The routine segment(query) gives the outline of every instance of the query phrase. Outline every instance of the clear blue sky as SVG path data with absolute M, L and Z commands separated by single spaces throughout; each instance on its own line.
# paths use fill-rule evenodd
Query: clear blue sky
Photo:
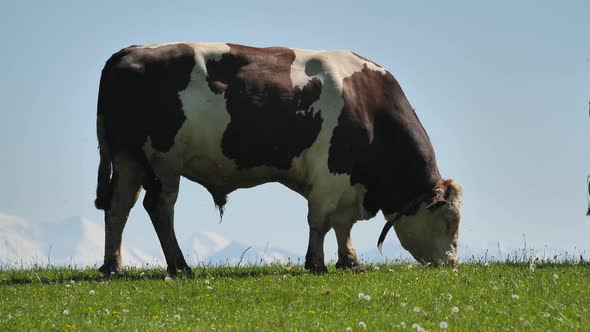
M 454 178 L 464 186 L 464 215 L 460 242 L 475 248 L 495 248 L 497 243 L 514 247 L 522 245 L 524 233 L 529 246 L 590 251 L 590 218 L 584 216 L 586 205 L 586 177 L 590 172 L 590 119 L 587 112 L 590 93 L 590 1 L 494 1 L 482 5 L 471 1 L 417 2 L 344 2 L 304 1 L 288 2 L 266 1 L 188 1 L 184 2 L 142 1 L 13 1 L 0 6 L 0 64 L 0 212 L 19 215 L 33 223 L 55 222 L 77 214 L 99 221 L 103 216 L 93 206 L 98 157 L 95 133 L 96 99 L 100 72 L 108 56 L 127 45 L 167 41 L 224 41 L 259 46 L 286 46 L 311 49 L 350 49 L 386 67 L 397 77 L 433 141 L 442 175 Z M 301 197 L 276 184 L 232 193 L 222 225 L 208 194 L 198 185 L 184 180 L 177 208 L 176 225 L 180 239 L 196 231 L 212 231 L 231 239 L 264 246 L 268 242 L 304 255 L 307 243 L 306 204 Z M 140 203 L 132 212 L 124 241 L 156 241 L 155 233 Z M 382 216 L 357 225 L 352 236 L 358 250 L 373 248 L 384 221 Z M 332 233 L 327 238 L 328 252 L 336 247 Z

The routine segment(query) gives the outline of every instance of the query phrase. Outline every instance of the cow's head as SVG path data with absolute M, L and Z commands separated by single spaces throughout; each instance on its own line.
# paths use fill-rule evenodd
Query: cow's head
M 461 216 L 461 200 L 462 190 L 460 186 L 452 180 L 445 180 L 436 185 L 432 194 L 425 195 L 418 198 L 403 211 L 389 215 L 385 215 L 387 222 L 379 239 L 378 246 L 380 251 L 385 236 L 389 229 L 393 226 L 398 237 L 403 247 L 410 252 L 415 259 L 422 263 L 443 264 L 453 264 L 457 262 L 457 248 L 458 234 Z

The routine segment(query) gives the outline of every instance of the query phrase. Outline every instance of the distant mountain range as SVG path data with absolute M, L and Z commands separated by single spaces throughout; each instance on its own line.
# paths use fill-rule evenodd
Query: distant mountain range
M 33 224 L 17 216 L 0 213 L 0 266 L 27 267 L 35 265 L 43 267 L 48 265 L 85 267 L 102 265 L 104 250 L 104 229 L 102 222 L 99 224 L 83 217 L 72 217 L 57 223 Z M 210 232 L 196 232 L 180 245 L 190 266 L 211 265 L 261 264 L 289 261 L 302 264 L 304 260 L 303 253 L 295 254 L 281 248 L 271 247 L 264 248 L 226 239 L 218 234 Z M 129 246 L 125 241 L 122 250 L 124 266 L 165 266 L 165 261 L 158 241 L 144 241 L 137 245 Z M 399 242 L 391 239 L 383 244 L 383 256 L 375 249 L 359 252 L 359 258 L 362 262 L 403 261 L 413 261 L 411 255 L 400 246 Z M 486 256 L 486 250 L 460 247 L 459 251 L 461 260 L 465 261 L 471 258 L 482 258 Z M 515 253 L 515 249 L 510 250 L 504 249 L 504 253 Z M 494 258 L 503 259 L 502 255 L 496 254 Z
M 4 214 L 0 214 L 0 265 L 20 266 L 27 267 L 32 265 L 45 266 L 50 265 L 65 266 L 70 265 L 79 267 L 96 266 L 102 264 L 104 249 L 104 227 L 84 217 L 72 217 L 58 223 L 33 224 L 17 216 Z M 190 266 L 202 264 L 211 265 L 225 264 L 253 264 L 290 261 L 297 262 L 300 257 L 286 250 L 278 248 L 261 248 L 235 241 L 228 240 L 217 234 L 210 232 L 197 232 L 180 245 Z M 161 266 L 166 264 L 158 242 L 146 243 L 140 247 L 131 247 L 124 244 L 122 248 L 123 264 L 129 266 Z

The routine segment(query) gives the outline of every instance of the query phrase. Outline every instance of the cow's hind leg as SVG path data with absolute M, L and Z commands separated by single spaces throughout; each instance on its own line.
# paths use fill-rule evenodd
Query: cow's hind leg
M 112 190 L 112 194 L 109 206 L 105 213 L 105 242 L 104 263 L 99 269 L 103 274 L 120 273 L 122 268 L 121 249 L 122 234 L 130 211 L 137 200 L 141 184 L 141 180 L 143 175 L 143 170 L 139 163 L 131 157 L 125 156 L 114 157 L 113 168 L 113 174 L 111 182 Z
M 356 252 L 352 244 L 351 235 L 351 231 L 353 224 L 352 222 L 347 222 L 343 223 L 335 223 L 332 225 L 334 229 L 336 235 L 338 246 L 338 260 L 336 264 L 336 269 L 352 269 L 356 271 L 362 271 L 362 266 L 358 261 Z
M 177 241 L 174 229 L 174 206 L 178 196 L 180 177 L 180 172 L 174 160 L 159 158 L 150 162 L 151 170 L 146 177 L 144 181 L 144 189 L 147 191 L 144 199 L 144 206 L 150 217 L 160 242 L 167 264 L 167 269 L 170 274 L 176 274 L 179 270 L 189 274 L 192 272 L 185 260 Z
M 328 272 L 324 262 L 324 241 L 326 233 L 331 229 L 327 219 L 323 214 L 317 213 L 317 210 L 310 205 L 308 216 L 308 222 L 310 231 L 309 234 L 309 242 L 305 262 L 305 268 L 315 273 L 323 273 Z

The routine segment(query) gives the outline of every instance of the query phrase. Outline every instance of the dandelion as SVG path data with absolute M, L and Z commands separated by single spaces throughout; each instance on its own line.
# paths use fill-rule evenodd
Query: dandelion
M 66 288 L 70 288 L 71 286 L 71 284 L 66 284 L 65 286 Z
M 407 267 L 408 269 L 412 269 L 413 267 L 412 263 L 411 265 L 410 263 Z
M 556 280 L 560 277 L 556 274 L 553 274 L 553 279 Z
M 70 284 L 73 284 L 71 285 L 75 284 L 75 280 L 70 280 Z
M 519 299 L 519 295 L 515 294 L 512 294 L 512 298 L 518 300 Z
M 490 263 L 489 265 L 489 262 L 485 262 L 484 265 L 484 267 L 489 267 Z
M 209 290 L 212 290 L 214 288 L 210 286 L 205 287 Z
M 141 272 L 140 275 L 140 277 L 144 277 L 145 276 L 145 272 Z
M 545 318 L 549 318 L 550 316 L 551 315 L 547 312 L 544 312 L 543 315 Z
M 400 303 L 401 308 L 402 307 L 405 307 L 407 304 L 404 302 Z
M 458 313 L 459 312 L 459 308 L 455 306 L 456 307 L 453 307 L 451 311 L 453 312 L 451 313 Z
M 421 311 L 421 308 L 419 307 L 415 307 L 414 306 L 413 311 L 417 313 Z
M 376 270 L 380 270 L 380 267 L 378 266 L 374 266 L 374 268 L 372 269 Z
M 530 264 L 529 268 L 531 272 L 534 272 L 535 270 L 535 265 L 534 263 L 530 263 Z
M 403 320 L 400 324 L 400 327 L 405 329 L 406 328 L 406 324 Z
M 346 332 L 352 332 L 352 326 L 351 328 L 350 326 L 346 328 Z
M 209 279 L 205 279 L 205 281 L 204 281 L 206 285 L 209 285 L 210 283 Z
M 440 328 L 443 329 L 447 329 L 448 327 L 448 323 L 445 321 L 441 321 L 439 325 Z
M 95 290 L 90 290 L 89 293 L 89 295 L 95 295 Z
M 453 298 L 453 295 L 449 293 L 450 294 L 447 294 L 448 299 L 450 302 Z
M 65 315 L 69 315 L 69 310 L 65 309 L 66 310 L 63 310 L 62 314 Z
M 371 300 L 371 297 L 369 295 L 365 295 L 364 298 L 364 300 L 369 301 Z
M 366 325 L 364 321 L 360 321 L 358 324 L 359 327 L 365 329 L 366 329 L 367 326 Z
M 173 316 L 175 318 L 173 319 L 180 320 L 181 316 L 180 318 L 180 315 L 176 314 Z
M 365 294 L 361 292 L 361 293 L 358 294 L 358 298 L 360 299 L 364 299 L 365 295 Z
M 169 282 L 173 279 L 169 276 L 166 276 L 164 280 L 167 282 Z
M 455 267 L 452 271 L 453 273 L 458 274 L 458 269 L 456 268 Z

